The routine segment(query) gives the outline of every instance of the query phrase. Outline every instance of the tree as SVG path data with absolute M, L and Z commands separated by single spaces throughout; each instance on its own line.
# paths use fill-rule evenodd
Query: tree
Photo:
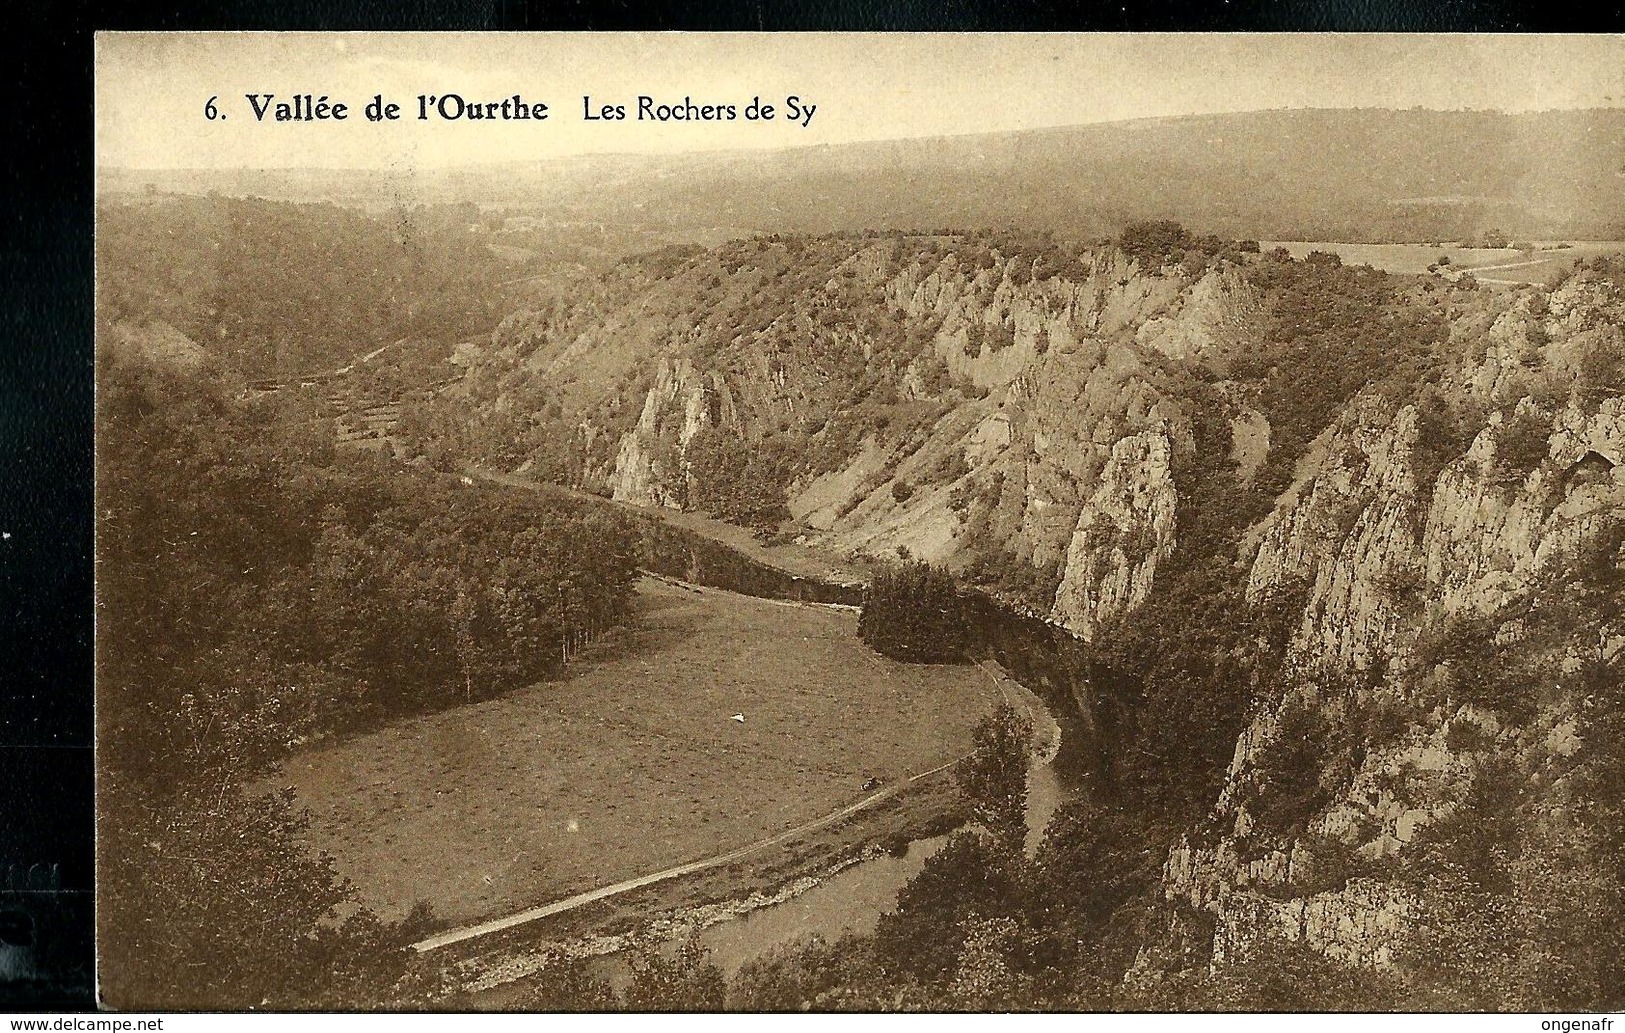
M 1192 244 L 1193 237 L 1179 222 L 1168 220 L 1155 220 L 1132 223 L 1125 227 L 1117 241 L 1118 247 L 1131 257 L 1138 259 L 1154 268 L 1165 264 Z
M 944 847 L 927 859 L 920 872 L 899 892 L 894 910 L 881 916 L 876 931 L 876 954 L 889 971 L 942 985 L 955 973 L 971 916 L 996 917 L 1011 914 L 1018 905 L 1019 875 L 1013 868 L 1010 855 L 990 836 L 963 830 L 952 835 Z
M 969 922 L 947 993 L 954 1007 L 976 1011 L 1010 1011 L 1033 1008 L 1032 980 L 1011 969 L 1010 960 L 1020 939 L 1018 922 L 1008 915 L 995 918 L 976 918 Z
M 859 619 L 859 637 L 882 655 L 910 662 L 955 662 L 964 660 L 970 637 L 967 601 L 962 598 L 951 575 L 943 568 L 917 561 L 907 561 L 889 566 L 876 574 L 868 585 Z
M 468 702 L 475 677 L 494 692 L 557 669 L 559 641 L 577 645 L 627 616 L 636 568 L 626 529 L 617 521 L 490 492 L 449 487 L 439 478 L 383 460 L 313 449 L 307 430 L 231 397 L 207 369 L 179 370 L 117 354 L 103 354 L 98 367 L 98 805 L 103 841 L 102 979 L 110 1000 L 132 1007 L 324 1007 L 375 1005 L 400 974 L 403 944 L 424 918 L 390 926 L 366 912 L 328 858 L 306 852 L 306 825 L 288 795 L 259 792 L 271 764 L 309 735 L 364 727 L 385 716 Z M 572 601 L 555 625 L 550 605 L 563 589 Z
M 384 925 L 366 908 L 356 908 L 353 888 L 336 874 L 331 857 L 311 857 L 299 847 L 307 822 L 292 811 L 291 794 L 254 794 L 229 783 L 218 785 L 177 784 L 165 793 L 102 778 L 103 810 L 119 819 L 101 823 L 98 925 L 104 998 L 118 1008 L 140 1010 L 247 1008 L 293 1009 L 375 1006 L 380 993 L 405 971 L 406 927 Z
M 1408 877 L 1421 902 L 1415 932 L 1406 942 L 1400 960 L 1420 984 L 1440 994 L 1446 1007 L 1459 1009 L 1608 1011 L 1621 1006 L 1625 951 L 1625 896 L 1606 837 L 1526 792 L 1527 778 L 1504 758 L 1493 757 L 1479 769 L 1464 801 L 1448 816 L 1422 830 Z
M 1052 818 L 1034 860 L 1033 901 L 1042 911 L 1042 920 L 1032 923 L 1044 962 L 1059 969 L 1071 966 L 1079 944 L 1100 940 L 1114 916 L 1134 899 L 1157 885 L 1166 849 L 1144 815 L 1083 800 L 1063 806 Z
M 714 1012 L 722 1010 L 725 1003 L 727 984 L 720 970 L 709 961 L 708 953 L 696 936 L 690 936 L 671 957 L 663 953 L 659 944 L 650 944 L 640 949 L 633 960 L 633 979 L 625 994 L 625 1007 L 632 1011 L 690 1012 Z
M 972 754 L 962 764 L 958 772 L 960 790 L 969 807 L 973 820 L 988 832 L 1004 851 L 1017 855 L 1022 851 L 1026 837 L 1027 770 L 1032 733 L 1031 725 L 1007 704 L 1002 703 L 977 728 L 974 734 Z

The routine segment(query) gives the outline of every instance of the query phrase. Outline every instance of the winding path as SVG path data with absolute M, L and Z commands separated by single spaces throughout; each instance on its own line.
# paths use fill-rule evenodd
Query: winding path
M 606 886 L 501 918 L 444 932 L 411 945 L 417 952 L 426 952 L 517 926 L 672 879 L 728 864 L 801 835 L 819 830 L 871 807 L 893 796 L 911 784 L 948 769 L 968 757 L 968 752 L 934 768 L 916 774 L 827 815 L 738 849 Z

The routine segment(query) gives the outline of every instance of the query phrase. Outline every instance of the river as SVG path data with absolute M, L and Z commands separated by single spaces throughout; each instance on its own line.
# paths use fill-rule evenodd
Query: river
M 847 935 L 866 935 L 873 932 L 881 915 L 891 910 L 901 890 L 948 840 L 946 835 L 912 841 L 903 856 L 882 855 L 847 867 L 790 900 L 747 912 L 740 917 L 710 926 L 700 934 L 700 943 L 708 950 L 711 962 L 731 977 L 746 963 L 802 939 L 817 935 L 828 943 Z M 1036 755 L 1028 769 L 1027 822 L 1028 827 L 1027 852 L 1030 857 L 1036 851 L 1050 820 L 1066 798 L 1067 792 L 1049 760 Z

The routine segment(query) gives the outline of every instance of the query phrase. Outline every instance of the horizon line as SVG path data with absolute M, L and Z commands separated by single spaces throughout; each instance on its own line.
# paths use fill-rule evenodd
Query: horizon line
M 1407 107 L 1375 106 L 1294 106 L 1154 115 L 1007 129 L 990 129 L 916 136 L 880 137 L 775 147 L 720 147 L 665 151 L 617 150 L 583 151 L 533 158 L 513 158 L 452 164 L 419 166 L 410 170 L 398 170 L 389 165 L 371 166 L 346 165 L 226 166 L 140 166 L 94 163 L 93 169 L 137 173 L 323 172 L 330 173 L 381 173 L 488 169 L 519 165 L 539 165 L 587 159 L 630 158 L 654 160 L 684 157 L 784 154 L 896 143 L 919 143 L 1087 129 L 1189 119 L 1220 118 L 1293 112 L 1373 112 L 1500 115 L 1508 118 L 1592 112 L 1625 112 L 1625 103 L 1618 104 L 1509 110 L 1505 108 L 1433 108 L 1418 104 Z

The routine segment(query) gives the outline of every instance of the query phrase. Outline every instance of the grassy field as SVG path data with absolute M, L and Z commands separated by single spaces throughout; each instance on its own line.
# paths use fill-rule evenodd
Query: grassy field
M 748 844 L 858 800 L 868 776 L 891 780 L 938 765 L 966 751 L 973 726 L 992 705 L 997 690 L 979 668 L 902 665 L 878 658 L 857 640 L 851 611 L 772 602 L 709 589 L 695 590 L 646 579 L 640 583 L 637 629 L 623 644 L 582 664 L 571 677 L 463 708 L 406 720 L 372 734 L 299 753 L 285 762 L 279 783 L 292 785 L 313 816 L 312 846 L 329 851 L 369 905 L 386 917 L 398 916 L 419 899 L 431 902 L 441 925 L 486 918 Z
M 1541 249 L 1526 251 L 1507 249 L 1466 248 L 1445 244 L 1363 244 L 1328 242 L 1270 241 L 1261 243 L 1265 250 L 1277 246 L 1285 247 L 1298 259 L 1315 250 L 1335 252 L 1349 265 L 1368 265 L 1392 273 L 1420 274 L 1443 256 L 1448 256 L 1453 269 L 1484 270 L 1477 278 L 1496 283 L 1543 283 L 1556 272 L 1569 270 L 1576 258 L 1625 252 L 1625 241 L 1574 241 L 1569 248 L 1550 248 L 1551 242 L 1535 242 Z

